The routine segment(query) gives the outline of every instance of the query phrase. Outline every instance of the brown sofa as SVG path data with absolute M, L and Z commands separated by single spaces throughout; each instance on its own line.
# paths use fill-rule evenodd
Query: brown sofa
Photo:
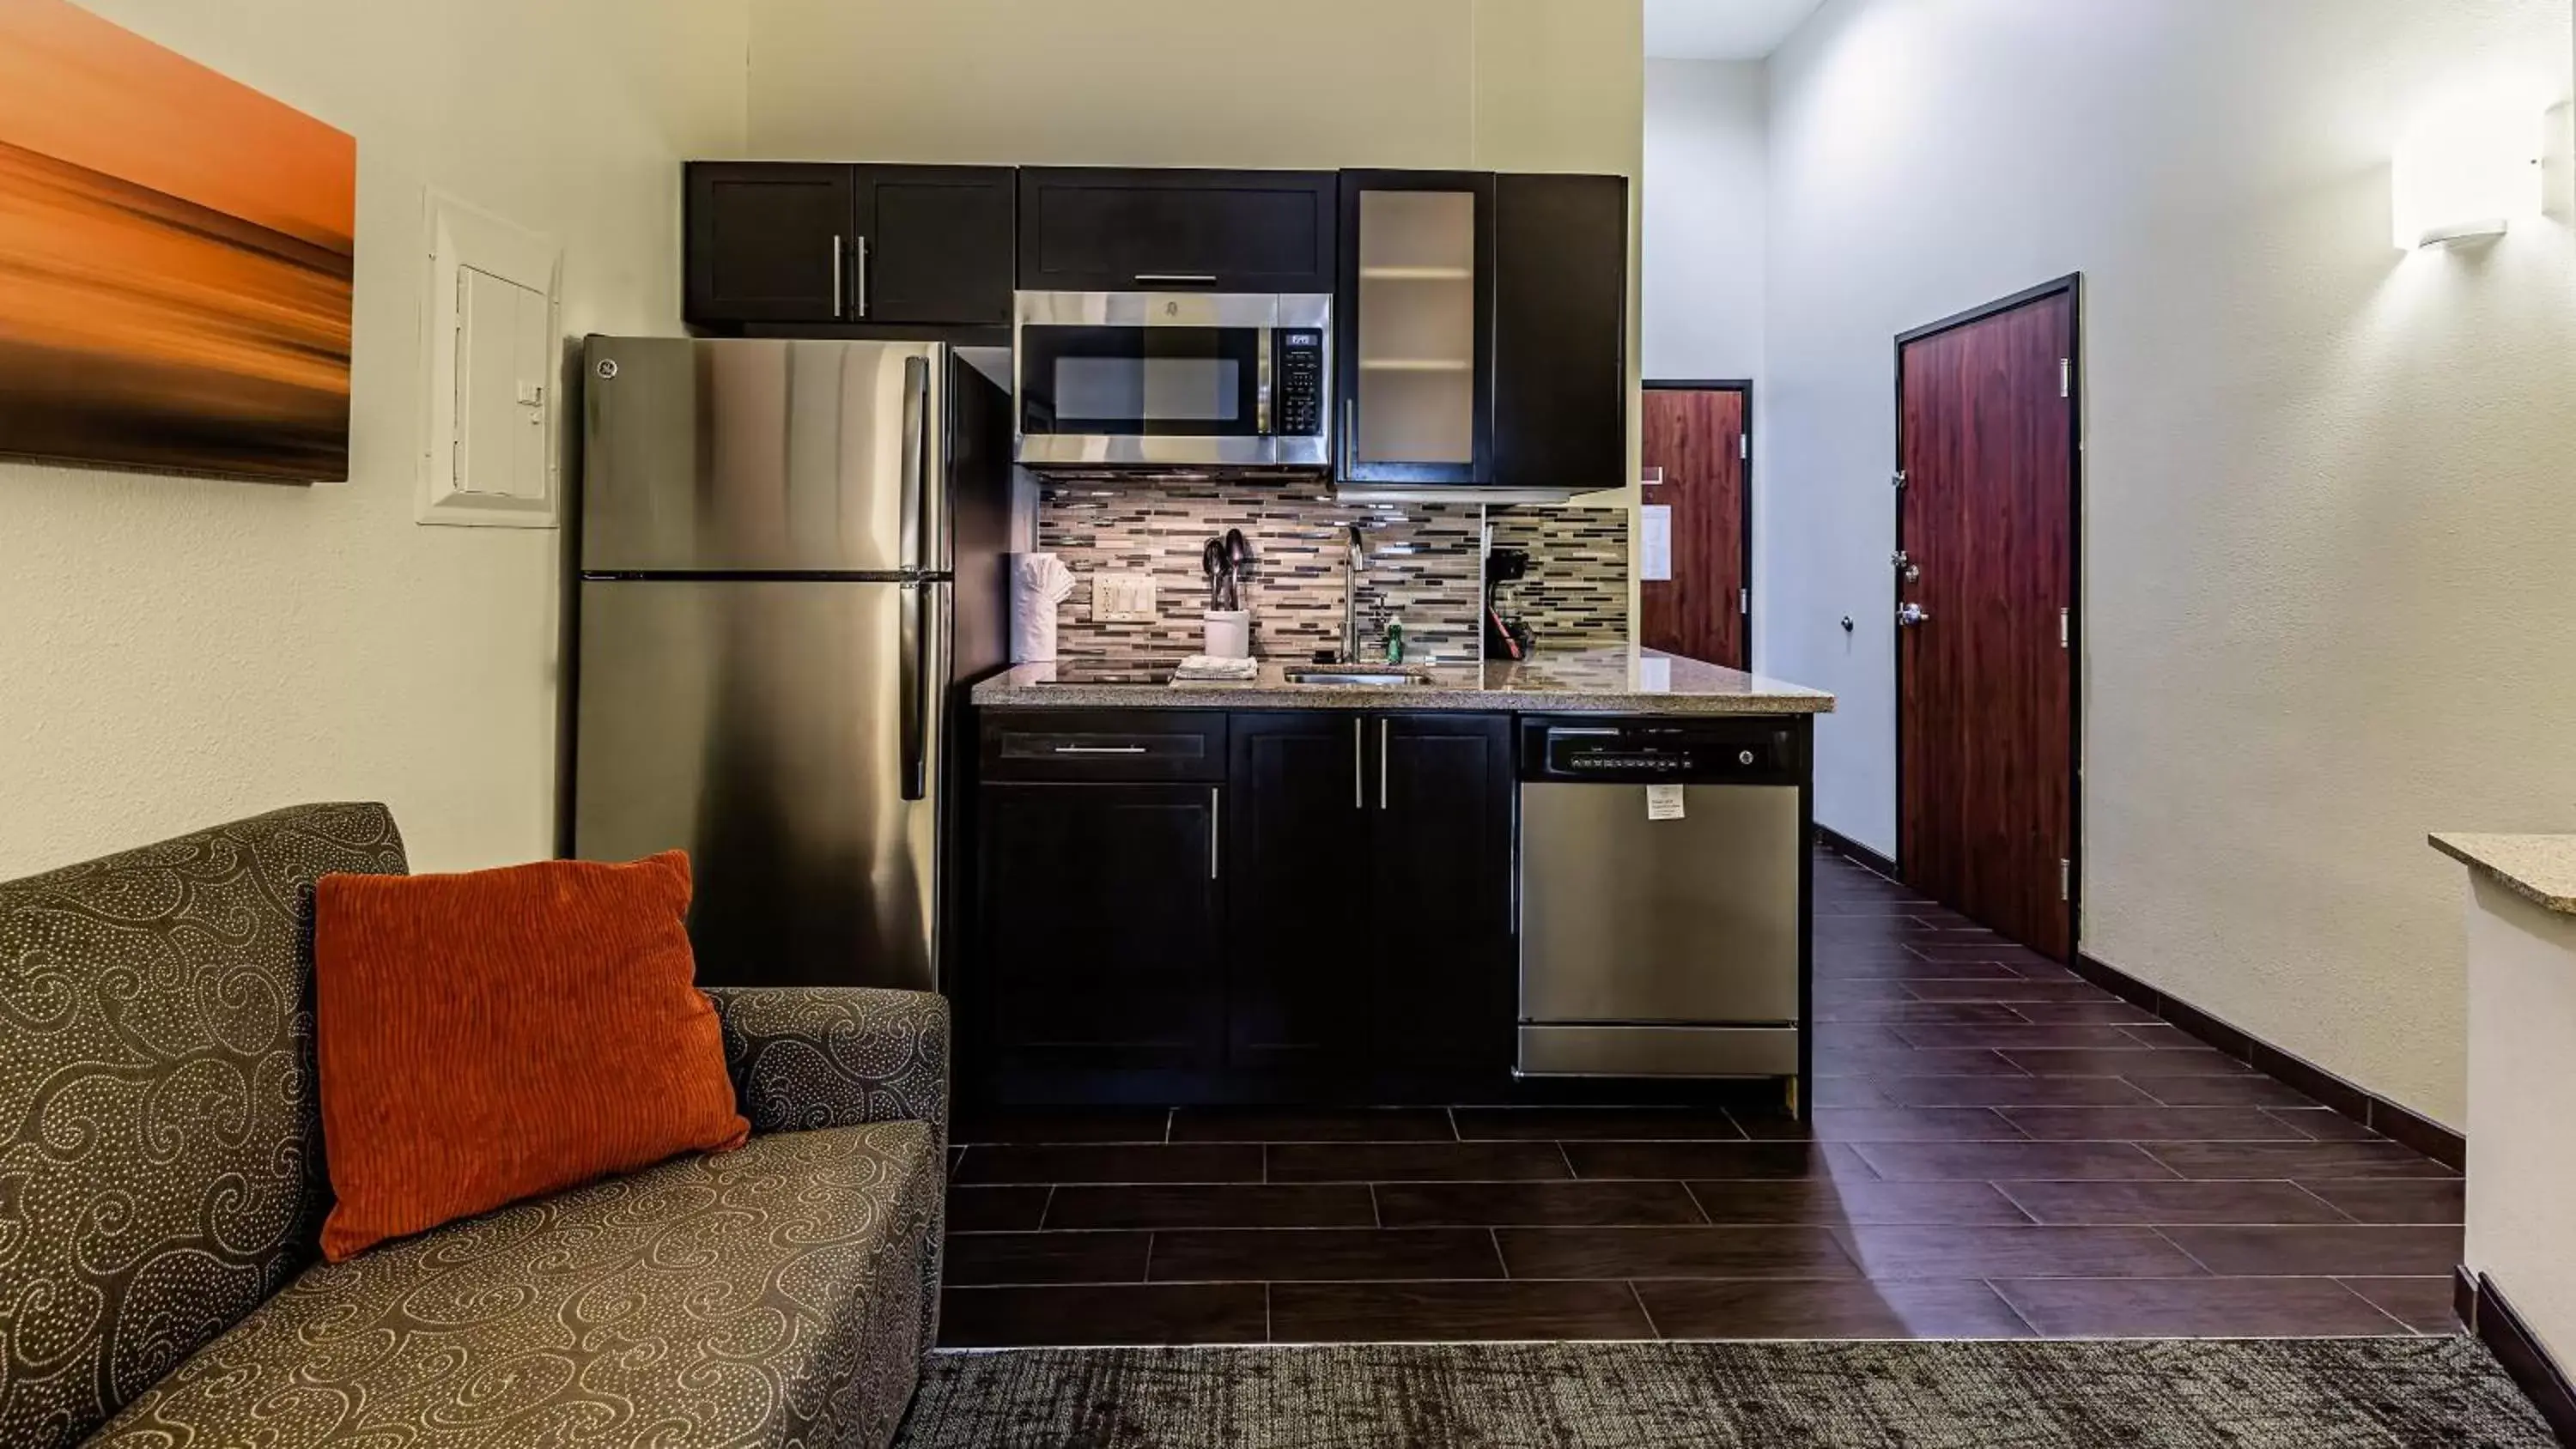
M 943 1205 L 948 1018 L 938 996 L 863 989 L 715 990 L 731 1071 L 754 1136 L 738 1152 L 685 1158 L 382 1246 L 336 1266 L 318 1262 L 318 1227 L 329 1202 L 312 1059 L 310 887 L 323 872 L 403 872 L 402 843 L 382 806 L 343 803 L 291 809 L 0 886 L 0 1444 L 44 1448 L 81 1442 L 174 1449 L 351 1442 L 418 1449 L 563 1443 L 661 1446 L 884 1445 L 893 1436 L 934 1336 Z

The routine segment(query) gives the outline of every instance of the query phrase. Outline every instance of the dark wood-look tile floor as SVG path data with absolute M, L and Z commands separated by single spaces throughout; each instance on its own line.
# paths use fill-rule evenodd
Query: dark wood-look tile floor
M 1563 1108 L 1346 1111 L 1092 1110 L 961 1121 L 951 1192 L 942 1342 L 950 1346 L 1514 1339 L 2394 1334 L 2451 1331 L 2449 1271 L 2461 1253 L 2459 1176 L 2191 1040 L 2065 970 L 1833 854 L 1817 856 L 1817 1067 L 1806 1120 L 1721 1109 Z

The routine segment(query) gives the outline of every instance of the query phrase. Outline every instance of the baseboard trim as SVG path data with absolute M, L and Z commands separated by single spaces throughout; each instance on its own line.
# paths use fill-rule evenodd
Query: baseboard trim
M 2468 1323 L 2515 1384 L 2531 1402 L 2563 1443 L 2576 1444 L 2576 1387 L 2502 1295 L 2492 1279 L 2479 1273 L 2468 1290 L 2473 1296 Z M 2471 1271 L 2464 1267 L 2459 1270 L 2463 1282 L 2471 1280 Z
M 2465 1171 L 2465 1136 L 2163 992 L 2094 956 L 2078 953 L 2073 968 L 2089 980 L 2229 1056 L 2238 1059 L 2378 1133 L 2458 1171 Z
M 1891 858 L 1870 849 L 1828 827 L 1817 825 L 1814 829 L 1818 844 L 1892 880 L 1898 878 L 1897 866 Z

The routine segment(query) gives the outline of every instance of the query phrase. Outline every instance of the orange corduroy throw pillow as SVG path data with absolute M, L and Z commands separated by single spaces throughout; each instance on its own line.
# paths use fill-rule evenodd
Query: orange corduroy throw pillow
M 677 850 L 629 864 L 556 861 L 462 874 L 409 876 L 324 875 L 315 906 L 316 1026 L 325 1158 L 336 1201 L 323 1228 L 323 1254 L 337 1263 L 377 1243 L 695 1150 L 731 1150 L 748 1137 L 726 1069 L 717 1013 L 693 982 L 694 961 L 684 922 L 691 886 L 687 857 Z

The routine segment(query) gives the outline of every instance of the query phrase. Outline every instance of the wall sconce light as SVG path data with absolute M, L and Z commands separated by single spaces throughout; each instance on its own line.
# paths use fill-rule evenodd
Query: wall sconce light
M 2391 164 L 2395 246 L 2402 250 L 2495 237 L 2505 233 L 2512 221 L 2542 214 L 2542 119 L 2537 109 L 2488 100 L 2454 104 L 2425 115 L 2400 139 Z

